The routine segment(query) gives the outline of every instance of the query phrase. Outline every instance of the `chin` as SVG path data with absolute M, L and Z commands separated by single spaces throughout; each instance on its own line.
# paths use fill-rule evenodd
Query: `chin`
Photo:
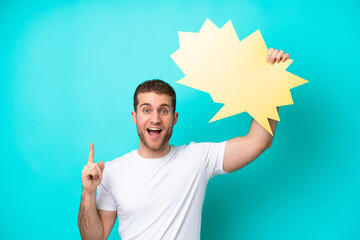
M 144 142 L 146 143 L 143 142 L 145 146 L 149 149 L 153 151 L 158 151 L 163 149 L 166 145 L 166 144 L 167 143 L 163 142 L 159 144 L 152 144 L 150 143 L 149 145 L 149 142 Z
M 169 141 L 172 135 L 172 131 L 169 131 L 154 141 L 154 140 L 149 137 L 147 131 L 144 131 L 144 132 L 139 129 L 138 130 L 138 135 L 140 139 L 140 140 L 146 148 L 152 151 L 158 151 L 163 149 L 167 146 L 169 145 Z

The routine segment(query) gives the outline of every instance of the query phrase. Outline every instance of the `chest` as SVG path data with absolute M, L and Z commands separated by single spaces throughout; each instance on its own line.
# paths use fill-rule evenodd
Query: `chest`
M 206 187 L 207 181 L 205 177 L 205 168 L 200 158 L 196 156 L 186 156 L 179 159 L 172 160 L 162 164 L 157 164 L 139 163 L 131 166 L 122 173 L 123 175 L 118 178 L 120 182 L 113 184 L 112 193 L 115 199 L 117 205 L 118 213 L 125 216 L 144 216 L 144 213 L 151 214 L 155 214 L 173 209 L 190 199 L 196 198 L 196 195 L 203 195 Z

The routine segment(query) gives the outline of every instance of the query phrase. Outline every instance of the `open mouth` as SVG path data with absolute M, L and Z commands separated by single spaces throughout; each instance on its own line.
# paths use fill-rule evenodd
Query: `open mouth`
M 155 138 L 159 136 L 162 130 L 163 129 L 151 127 L 147 129 L 148 134 L 149 132 L 150 137 Z

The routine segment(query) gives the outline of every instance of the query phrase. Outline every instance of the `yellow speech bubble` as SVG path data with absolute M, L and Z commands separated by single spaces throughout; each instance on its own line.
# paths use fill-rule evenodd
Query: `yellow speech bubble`
M 286 68 L 294 61 L 290 59 L 284 62 L 276 63 L 273 66 L 266 61 L 268 50 L 259 30 L 255 32 L 241 41 L 239 41 L 231 21 L 229 21 L 220 29 L 207 18 L 199 33 L 185 32 L 179 32 L 180 49 L 171 55 L 172 58 L 186 76 L 177 82 L 179 83 L 209 93 L 214 102 L 225 104 L 210 121 L 211 122 L 244 112 L 247 112 L 273 136 L 269 123 L 268 118 L 280 121 L 276 107 L 293 104 L 290 89 L 306 83 L 307 81 L 286 71 Z

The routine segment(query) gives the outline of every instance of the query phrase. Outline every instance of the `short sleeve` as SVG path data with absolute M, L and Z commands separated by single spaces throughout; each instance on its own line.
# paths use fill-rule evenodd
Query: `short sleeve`
M 109 211 L 115 211 L 117 210 L 116 205 L 116 203 L 112 196 L 109 187 L 108 189 L 109 182 L 110 180 L 108 175 L 108 171 L 106 171 L 106 166 L 103 173 L 103 178 L 100 185 L 97 188 L 96 203 L 97 209 Z
M 226 174 L 227 172 L 223 170 L 223 163 L 225 150 L 226 140 L 225 142 L 215 143 L 206 142 L 202 143 L 194 143 L 197 149 L 201 151 L 202 155 L 203 155 L 207 173 L 209 177 L 210 178 L 211 178 L 218 175 Z

